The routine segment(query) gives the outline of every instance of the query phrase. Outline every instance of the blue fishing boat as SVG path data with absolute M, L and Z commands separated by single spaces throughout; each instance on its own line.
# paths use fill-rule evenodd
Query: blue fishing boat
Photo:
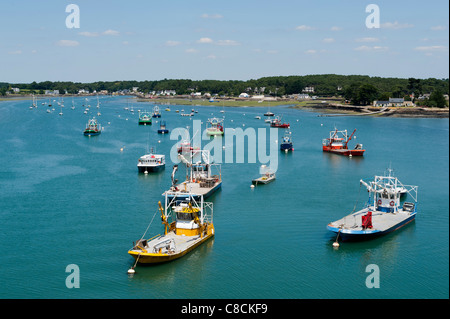
M 158 106 L 156 105 L 153 109 L 153 113 L 152 117 L 155 118 L 160 118 L 161 116 L 161 114 Z
M 161 121 L 160 124 L 160 128 L 158 129 L 158 133 L 161 134 L 168 134 L 169 132 L 169 131 L 166 127 L 166 123 L 165 121 Z
M 280 150 L 285 152 L 292 151 L 294 150 L 293 146 L 292 137 L 291 131 L 288 129 L 287 128 L 283 137 L 282 142 L 280 145 Z
M 411 222 L 415 219 L 417 211 L 417 198 L 418 186 L 404 185 L 395 177 L 390 174 L 387 176 L 375 176 L 373 181 L 367 182 L 360 179 L 360 186 L 365 186 L 369 193 L 369 198 L 364 208 L 354 213 L 352 213 L 336 221 L 329 223 L 327 229 L 337 234 L 336 243 L 339 239 L 343 241 L 350 240 L 365 240 L 372 239 L 399 229 Z M 401 198 L 404 190 L 408 193 L 405 201 L 402 202 Z

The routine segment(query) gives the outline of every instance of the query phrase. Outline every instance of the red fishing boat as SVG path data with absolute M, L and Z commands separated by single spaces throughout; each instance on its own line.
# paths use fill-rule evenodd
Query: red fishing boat
M 281 119 L 278 117 L 277 117 L 271 121 L 271 127 L 282 128 L 290 128 L 290 124 L 288 123 L 281 123 Z
M 362 144 L 356 144 L 354 149 L 348 149 L 348 143 L 352 138 L 352 137 L 356 131 L 356 128 L 353 132 L 348 138 L 347 135 L 347 130 L 339 131 L 336 129 L 330 132 L 330 137 L 323 140 L 322 144 L 323 144 L 323 152 L 329 152 L 341 155 L 348 156 L 362 156 L 365 151 Z

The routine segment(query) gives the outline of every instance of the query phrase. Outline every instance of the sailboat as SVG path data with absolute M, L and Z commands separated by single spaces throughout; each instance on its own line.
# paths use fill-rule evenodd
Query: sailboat
M 274 112 L 273 114 L 270 110 L 270 104 L 269 102 L 268 110 L 265 114 L 264 112 L 264 116 L 269 116 L 267 117 L 274 116 Z

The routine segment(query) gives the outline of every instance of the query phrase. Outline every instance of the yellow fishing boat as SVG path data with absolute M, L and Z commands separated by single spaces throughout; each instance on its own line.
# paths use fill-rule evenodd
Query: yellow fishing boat
M 166 192 L 164 209 L 160 201 L 158 204 L 162 222 L 164 226 L 164 235 L 157 235 L 149 239 L 143 239 L 145 235 L 134 244 L 133 248 L 127 252 L 136 260 L 135 264 L 140 263 L 144 264 L 165 262 L 180 258 L 214 236 L 213 215 L 213 204 L 209 202 L 204 202 L 202 195 L 199 201 L 196 201 L 193 196 L 181 199 L 177 198 L 177 194 Z

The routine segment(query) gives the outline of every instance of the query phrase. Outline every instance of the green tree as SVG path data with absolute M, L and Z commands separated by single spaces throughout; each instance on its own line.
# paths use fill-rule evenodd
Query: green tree
M 436 107 L 443 108 L 448 106 L 447 103 L 447 102 L 442 92 L 438 89 L 436 90 L 434 90 L 430 95 L 428 102 L 428 106 L 432 107 Z

